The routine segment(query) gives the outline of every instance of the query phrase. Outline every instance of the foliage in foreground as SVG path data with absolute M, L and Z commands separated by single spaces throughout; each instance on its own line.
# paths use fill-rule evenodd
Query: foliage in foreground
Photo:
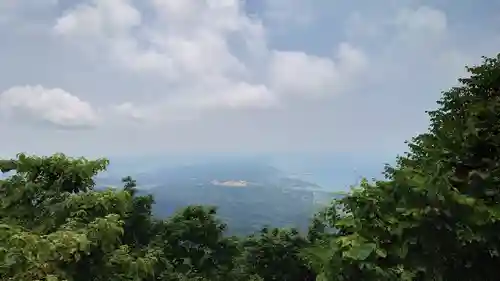
M 278 280 L 282 281 L 323 280 L 439 280 L 478 281 L 497 280 L 496 268 L 500 261 L 500 110 L 500 57 L 485 58 L 482 65 L 469 68 L 470 77 L 459 79 L 460 85 L 444 93 L 437 110 L 429 112 L 431 123 L 428 132 L 417 136 L 409 144 L 410 152 L 400 157 L 394 167 L 387 167 L 385 180 L 372 183 L 365 181 L 356 189 L 314 217 L 308 234 L 303 236 L 293 230 L 267 229 L 248 237 L 229 237 L 224 235 L 225 227 L 216 217 L 214 207 L 189 206 L 163 221 L 152 217 L 153 197 L 135 195 L 135 182 L 130 178 L 124 178 L 124 190 L 94 191 L 93 177 L 106 168 L 107 160 L 72 159 L 60 154 L 47 157 L 38 157 L 19 154 L 17 159 L 0 162 L 1 172 L 12 171 L 12 175 L 0 181 L 0 280 L 24 281 L 29 280 L 105 281 L 110 280 L 214 280 Z

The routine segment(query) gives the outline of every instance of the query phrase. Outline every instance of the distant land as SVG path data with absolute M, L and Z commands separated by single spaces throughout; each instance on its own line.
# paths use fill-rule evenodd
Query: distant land
M 261 165 L 267 165 L 276 169 L 290 178 L 294 178 L 310 182 L 319 185 L 323 190 L 342 191 L 348 191 L 350 186 L 356 184 L 361 177 L 374 178 L 381 178 L 384 164 L 394 164 L 395 154 L 383 154 L 361 155 L 348 152 L 312 153 L 308 152 L 294 153 L 263 153 L 259 154 L 231 153 L 175 154 L 171 153 L 165 154 L 134 156 L 110 156 L 111 162 L 108 173 L 113 176 L 122 176 L 126 174 L 131 174 L 149 173 L 155 170 L 185 167 L 192 165 L 198 165 L 216 163 L 253 163 Z
M 131 175 L 138 183 L 138 188 L 142 194 L 153 194 L 155 199 L 154 213 L 160 217 L 166 217 L 184 206 L 197 204 L 217 206 L 220 218 L 228 224 L 229 234 L 247 234 L 260 230 L 263 226 L 284 227 L 293 227 L 303 230 L 307 229 L 311 216 L 319 209 L 330 203 L 332 199 L 340 196 L 338 192 L 347 191 L 349 186 L 355 184 L 361 177 L 354 168 L 332 161 L 328 164 L 327 159 L 300 159 L 272 157 L 229 157 L 196 157 L 152 159 L 113 159 L 107 172 L 99 175 L 96 180 L 99 187 L 112 186 L 121 186 L 120 180 L 124 176 Z M 383 163 L 375 167 L 365 167 L 368 173 L 370 169 L 372 174 L 361 174 L 368 177 L 379 177 Z M 321 178 L 320 182 L 338 182 L 344 184 L 335 188 L 327 188 L 314 181 L 315 176 Z M 308 172 L 307 165 L 312 168 Z M 350 164 L 347 160 L 343 163 Z M 330 169 L 330 175 L 326 175 Z

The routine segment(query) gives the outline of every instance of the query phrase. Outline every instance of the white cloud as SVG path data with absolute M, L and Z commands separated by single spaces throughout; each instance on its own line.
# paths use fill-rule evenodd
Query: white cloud
M 347 20 L 347 24 L 346 33 L 351 37 L 357 39 L 369 39 L 373 40 L 377 37 L 380 39 L 390 37 L 391 39 L 404 37 L 406 39 L 414 39 L 413 42 L 417 41 L 422 41 L 431 42 L 435 40 L 437 36 L 444 36 L 448 31 L 448 22 L 447 15 L 441 10 L 428 6 L 419 6 L 415 7 L 398 7 L 389 17 L 386 13 L 372 15 L 368 12 L 355 11 L 350 14 Z
M 425 128 L 427 121 L 424 110 L 434 107 L 441 90 L 448 88 L 462 72 L 466 63 L 477 63 L 481 55 L 489 55 L 498 50 L 500 35 L 495 28 L 495 9 L 483 0 L 473 5 L 490 7 L 488 14 L 463 8 L 465 2 L 394 0 L 348 2 L 289 0 L 242 1 L 238 0 L 71 0 L 52 4 L 50 0 L 21 0 L 13 2 L 0 1 L 0 35 L 4 39 L 0 45 L 0 89 L 8 89 L 16 85 L 53 85 L 80 98 L 66 104 L 79 104 L 88 109 L 62 113 L 70 105 L 56 106 L 56 102 L 28 102 L 24 96 L 2 96 L 2 112 L 14 118 L 0 120 L 0 130 L 16 137 L 7 147 L 13 152 L 34 146 L 45 151 L 61 150 L 84 151 L 106 155 L 134 150 L 138 152 L 163 150 L 207 151 L 346 150 L 356 151 L 371 149 L 392 151 L 408 137 Z M 49 131 L 46 126 L 36 127 L 41 121 L 63 127 L 100 125 L 89 131 Z M 29 142 L 31 130 L 36 130 L 40 140 Z M 11 126 L 16 121 L 30 121 L 30 126 Z M 13 87 L 28 92 L 42 92 L 33 88 Z M 49 94 L 55 100 L 65 95 Z
M 283 95 L 297 95 L 307 97 L 319 97 L 327 95 L 335 95 L 343 92 L 352 83 L 354 78 L 362 72 L 367 66 L 367 59 L 363 53 L 346 43 L 341 43 L 337 52 L 335 61 L 327 57 L 320 57 L 306 54 L 302 52 L 282 51 L 274 51 L 270 65 L 270 83 L 276 92 Z
M 442 46 L 449 43 L 448 24 L 448 20 L 446 14 L 437 9 L 426 6 L 422 6 L 415 9 L 401 9 L 392 23 L 398 28 L 398 38 L 401 42 L 400 45 L 405 44 L 411 48 L 420 48 L 420 50 L 427 49 L 427 52 L 446 51 Z M 454 47 L 448 45 L 447 48 Z
M 443 86 L 450 82 L 450 79 L 456 79 L 458 65 L 462 66 L 477 60 L 479 56 L 471 61 L 470 56 L 470 50 L 464 50 L 455 40 L 457 36 L 455 30 L 451 30 L 449 20 L 445 12 L 430 6 L 423 5 L 411 7 L 399 7 L 392 12 L 390 17 L 384 14 L 373 16 L 368 11 L 362 12 L 356 11 L 351 14 L 347 21 L 347 34 L 351 42 L 355 42 L 365 50 L 371 48 L 376 55 L 371 55 L 369 69 L 365 74 L 371 74 L 365 76 L 364 83 L 368 83 L 367 79 L 377 83 L 392 84 L 387 81 L 387 77 L 391 77 L 395 80 L 405 80 L 412 75 L 416 75 L 416 71 L 425 71 L 428 76 L 429 81 L 437 78 L 442 80 Z M 450 59 L 453 55 L 455 62 L 450 63 Z M 423 76 L 423 73 L 418 73 L 418 76 Z
M 103 58 L 110 58 L 120 66 L 138 73 L 156 75 L 165 80 L 165 87 L 170 88 L 167 95 L 159 93 L 153 104 L 141 104 L 140 100 L 130 100 L 118 102 L 117 112 L 130 115 L 133 119 L 169 120 L 179 118 L 172 115 L 181 115 L 182 119 L 198 115 L 205 110 L 228 108 L 277 106 L 285 96 L 292 93 L 303 97 L 320 96 L 328 92 L 327 88 L 336 88 L 331 92 L 340 93 L 349 79 L 366 62 L 361 52 L 347 45 L 340 45 L 338 66 L 331 57 L 319 57 L 296 51 L 284 51 L 269 49 L 264 26 L 260 21 L 247 15 L 240 0 L 209 0 L 205 1 L 191 0 L 180 1 L 168 0 L 152 0 L 150 4 L 154 11 L 146 24 L 142 19 L 141 12 L 127 0 L 95 1 L 69 10 L 58 21 L 54 28 L 57 34 L 83 47 L 106 52 Z
M 354 78 L 358 75 L 362 74 L 364 70 L 368 67 L 369 62 L 367 57 L 365 53 L 360 49 L 354 47 L 348 43 L 340 43 L 336 56 L 338 60 L 339 67 L 339 73 L 343 74 L 345 79 Z
M 425 6 L 421 6 L 416 9 L 402 9 L 395 19 L 395 23 L 401 26 L 409 31 L 440 33 L 446 32 L 447 26 L 447 18 L 445 14 L 441 11 L 430 7 Z
M 37 122 L 42 121 L 47 122 L 58 127 L 67 129 L 84 128 L 95 126 L 98 118 L 96 112 L 89 103 L 81 100 L 77 97 L 61 89 L 55 88 L 49 90 L 39 85 L 37 86 L 17 86 L 0 93 L 0 106 L 1 112 L 9 117 L 33 121 Z
M 141 14 L 125 0 L 108 0 L 106 1 L 93 1 L 92 4 L 80 4 L 58 19 L 54 27 L 55 31 L 62 34 L 84 35 L 94 37 L 104 37 L 108 36 L 112 37 L 121 35 L 129 28 L 141 24 Z
M 154 9 L 154 23 L 149 25 L 141 24 L 141 13 L 128 0 L 99 1 L 95 0 L 88 4 L 77 7 L 68 11 L 63 17 L 59 18 L 54 28 L 57 33 L 80 44 L 86 43 L 84 47 L 102 47 L 106 51 L 105 56 L 132 70 L 154 72 L 174 82 L 188 77 L 193 78 L 208 75 L 226 75 L 244 72 L 244 65 L 230 52 L 227 40 L 231 33 L 241 33 L 245 39 L 253 39 L 248 37 L 259 31 L 260 26 L 244 16 L 238 1 L 199 1 L 189 0 L 183 1 L 161 0 L 153 0 L 151 4 Z M 88 44 L 90 39 L 93 44 Z
M 278 100 L 265 85 L 253 85 L 243 82 L 236 82 L 223 79 L 219 80 L 215 79 L 211 81 L 202 83 L 190 89 L 193 92 L 180 92 L 170 97 L 165 98 L 157 103 L 135 103 L 128 101 L 113 107 L 113 112 L 139 122 L 153 122 L 155 123 L 167 121 L 192 120 L 199 117 L 203 112 L 224 109 L 261 108 L 266 108 L 278 106 Z M 203 92 L 207 92 L 207 95 L 199 95 Z
M 272 62 L 270 66 L 270 78 L 273 89 L 282 94 L 289 94 L 308 95 L 323 94 L 341 81 L 335 63 L 328 59 L 314 56 L 310 56 L 302 52 L 290 52 L 276 51 L 273 56 Z

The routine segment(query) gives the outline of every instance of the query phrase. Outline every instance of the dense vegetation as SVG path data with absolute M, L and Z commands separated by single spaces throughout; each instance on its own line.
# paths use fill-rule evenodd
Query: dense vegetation
M 386 168 L 386 179 L 373 183 L 363 182 L 347 196 L 334 202 L 331 206 L 314 217 L 308 235 L 302 236 L 293 230 L 267 229 L 248 237 L 229 237 L 223 234 L 226 226 L 217 221 L 214 208 L 195 206 L 187 207 L 164 221 L 151 216 L 153 197 L 136 195 L 135 182 L 130 178 L 124 178 L 124 190 L 94 191 L 93 176 L 106 168 L 107 160 L 72 159 L 60 154 L 49 157 L 38 157 L 19 154 L 17 159 L 1 162 L 2 171 L 13 171 L 12 175 L 0 182 L 0 280 L 67 280 L 82 281 L 99 280 L 283 280 L 444 280 L 473 281 L 498 280 L 496 271 L 500 260 L 500 82 L 500 56 L 493 58 L 485 58 L 482 64 L 468 69 L 470 77 L 459 79 L 460 85 L 444 93 L 437 110 L 429 112 L 431 122 L 428 132 L 417 136 L 409 144 L 409 153 L 398 158 L 396 166 Z

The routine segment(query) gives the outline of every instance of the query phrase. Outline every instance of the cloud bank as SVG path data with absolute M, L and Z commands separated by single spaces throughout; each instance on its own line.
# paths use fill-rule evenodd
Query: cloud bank
M 363 1 L 355 4 L 333 5 L 331 1 L 279 0 L 240 1 L 236 0 L 129 0 L 41 1 L 19 0 L 0 3 L 0 34 L 7 43 L 0 47 L 0 75 L 0 128 L 12 135 L 13 141 L 4 148 L 6 154 L 16 150 L 52 151 L 60 149 L 78 153 L 126 153 L 133 151 L 202 151 L 355 150 L 372 149 L 393 153 L 401 148 L 404 139 L 425 128 L 426 117 L 423 113 L 439 96 L 440 91 L 452 85 L 457 76 L 464 73 L 464 65 L 479 61 L 481 55 L 492 55 L 500 40 L 499 30 L 485 28 L 495 19 L 493 11 L 472 11 L 464 5 L 453 5 L 447 1 L 383 1 L 376 5 Z M 25 140 L 28 135 L 36 132 L 42 141 L 36 145 Z

